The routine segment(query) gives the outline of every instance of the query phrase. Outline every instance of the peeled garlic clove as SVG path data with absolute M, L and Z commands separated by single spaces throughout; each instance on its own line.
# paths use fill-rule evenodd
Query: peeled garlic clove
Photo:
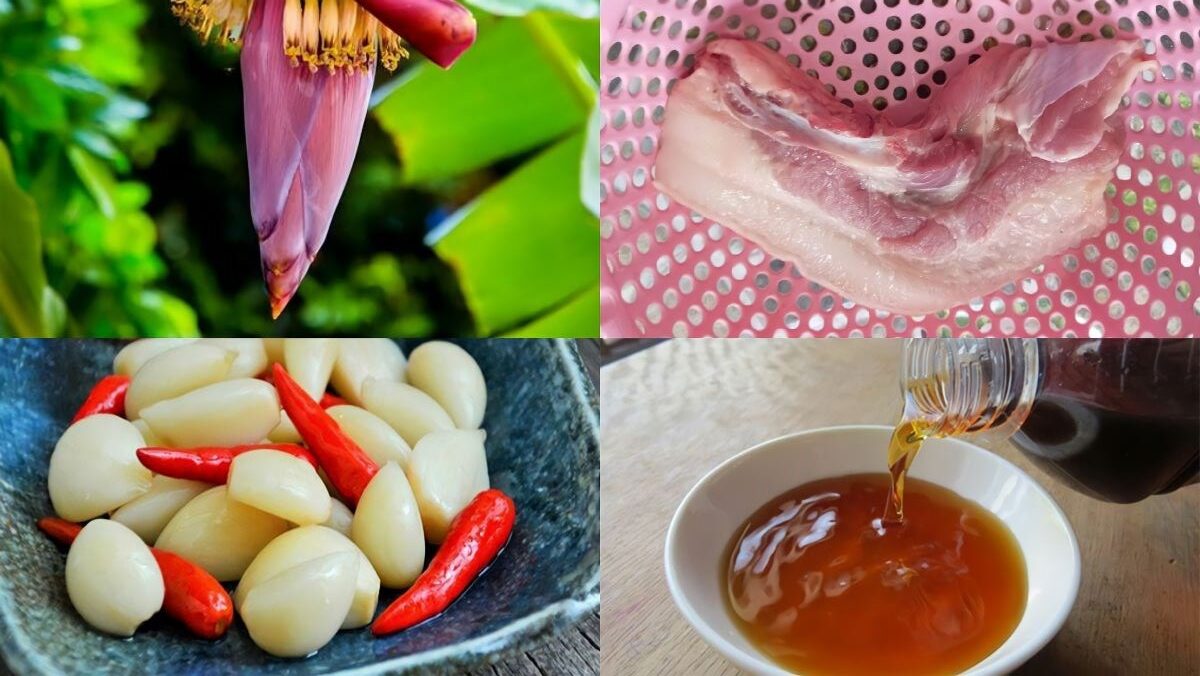
M 153 476 L 149 492 L 120 507 L 112 514 L 111 519 L 126 526 L 137 534 L 145 543 L 153 543 L 174 515 L 191 500 L 211 487 L 208 483 L 173 478 L 162 475 Z
M 289 375 L 315 400 L 319 401 L 326 390 L 338 352 L 338 343 L 333 339 L 299 338 L 287 338 L 284 344 L 284 363 Z
M 406 362 L 402 352 L 394 340 L 383 338 L 363 338 L 359 339 L 339 339 L 338 355 L 333 368 L 330 382 L 339 395 L 352 404 L 362 405 L 362 385 L 369 379 L 385 380 L 403 382 L 405 377 Z
M 394 461 L 382 467 L 363 492 L 354 515 L 350 536 L 370 561 L 385 587 L 402 588 L 410 586 L 422 572 L 425 556 L 425 546 L 421 516 L 414 494 L 404 473 Z
M 262 340 L 268 359 L 268 365 L 276 363 L 284 363 L 284 343 L 286 339 L 282 338 L 263 338 Z
M 351 533 L 351 526 L 353 518 L 353 512 L 346 505 L 336 498 L 331 498 L 331 516 L 322 525 L 336 531 L 349 538 Z
M 144 446 L 164 446 L 165 442 L 153 432 L 147 423 L 140 418 L 131 422 L 142 436 L 144 442 Z
M 419 508 L 426 538 L 432 543 L 439 544 L 443 541 L 453 519 L 478 493 L 490 487 L 484 443 L 485 432 L 455 430 L 431 433 L 423 438 L 414 449 L 407 474 Z
M 268 356 L 262 339 L 256 338 L 206 338 L 199 342 L 212 345 L 234 352 L 236 356 L 227 378 L 247 378 L 256 376 L 264 372 L 268 365 Z
M 118 636 L 131 636 L 140 624 L 149 618 L 161 608 L 165 592 L 163 579 L 159 568 L 149 548 L 135 533 L 119 523 L 98 518 L 84 526 L 68 552 L 65 571 L 67 591 L 72 604 L 87 623 L 100 630 Z
M 303 657 L 316 651 L 328 643 L 339 629 L 353 602 L 359 558 L 354 552 L 337 552 L 295 566 L 255 586 L 247 595 L 240 609 L 241 616 L 253 641 L 266 652 L 279 657 Z
M 280 411 L 280 423 L 268 434 L 268 439 L 274 443 L 301 443 L 303 439 L 285 411 Z
M 485 382 L 479 366 L 469 353 L 457 345 L 443 341 L 432 341 L 421 344 L 409 356 L 408 382 L 433 397 L 450 416 L 459 429 L 477 429 L 483 421 L 487 396 Z
M 407 443 L 386 421 L 365 409 L 349 405 L 337 405 L 325 410 L 337 422 L 340 428 L 380 466 L 392 461 L 397 462 L 402 469 L 406 468 L 411 450 Z
M 233 379 L 205 386 L 178 397 L 154 404 L 144 409 L 141 414 L 153 431 L 171 445 L 180 447 L 221 446 L 256 443 L 265 438 L 280 423 L 280 405 L 274 388 L 268 383 L 254 379 Z
M 125 413 L 131 419 L 138 418 L 143 409 L 157 402 L 177 397 L 199 388 L 225 379 L 236 356 L 234 353 L 214 345 L 208 345 L 198 342 L 181 346 L 159 354 L 146 362 L 133 377 L 126 394 Z
M 359 560 L 355 583 L 354 599 L 342 625 L 343 629 L 357 628 L 369 624 L 373 619 L 377 604 L 380 588 L 380 579 L 366 557 L 348 537 L 324 526 L 304 526 L 293 529 L 276 538 L 261 551 L 244 573 L 233 595 L 235 606 L 240 609 L 249 593 L 259 584 L 307 561 L 338 552 L 354 552 Z
M 220 581 L 237 580 L 266 545 L 290 527 L 285 520 L 240 502 L 228 498 L 226 486 L 216 486 L 194 498 L 175 514 L 163 530 L 155 544 L 157 548 L 175 553 L 202 567 Z
M 118 352 L 114 359 L 114 372 L 119 375 L 133 376 L 140 368 L 147 361 L 157 355 L 180 346 L 197 341 L 196 339 L 170 338 L 137 340 L 127 345 Z
M 244 452 L 234 458 L 230 468 L 227 485 L 229 498 L 300 525 L 322 523 L 330 517 L 331 505 L 329 493 L 313 466 L 304 460 L 278 450 L 263 449 Z
M 430 432 L 438 430 L 454 430 L 455 426 L 451 418 L 431 396 L 408 384 L 370 379 L 363 385 L 363 403 L 365 408 L 387 422 L 405 441 L 410 447 L 415 447 L 419 440 Z
M 85 521 L 109 512 L 149 491 L 153 474 L 141 464 L 136 455 L 136 450 L 145 444 L 135 425 L 122 418 L 107 414 L 98 414 L 84 418 L 68 427 L 56 445 L 50 459 L 48 475 L 48 486 L 52 504 L 57 515 L 70 521 Z

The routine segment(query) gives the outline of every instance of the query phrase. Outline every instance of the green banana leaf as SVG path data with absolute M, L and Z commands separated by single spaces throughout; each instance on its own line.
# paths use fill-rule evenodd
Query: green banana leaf
M 600 314 L 599 309 L 599 286 L 595 285 L 577 294 L 565 303 L 518 329 L 504 334 L 504 337 L 572 337 L 599 335 Z
M 496 15 L 505 16 L 517 16 L 541 9 L 555 10 L 583 18 L 597 17 L 599 10 L 599 0 L 468 0 L 468 4 Z
M 428 63 L 420 63 L 375 94 L 374 116 L 395 141 L 402 167 L 402 180 L 407 184 L 432 182 L 455 177 L 501 159 L 539 147 L 584 125 L 595 99 L 594 81 L 599 75 L 598 25 L 596 21 L 537 12 L 518 19 L 504 18 L 481 25 L 478 42 L 449 70 L 444 71 Z
M 63 314 L 61 301 L 48 286 L 42 262 L 41 237 L 36 203 L 17 185 L 7 147 L 0 141 L 0 225 L 3 229 L 3 235 L 0 239 L 0 311 L 7 329 L 20 336 L 45 336 L 57 331 L 61 326 Z
M 581 130 L 537 155 L 449 218 L 427 238 L 437 254 L 454 269 L 480 334 L 491 335 L 516 328 L 598 284 L 599 269 L 598 224 L 596 217 L 584 207 L 579 198 L 580 159 L 585 132 Z M 594 315 L 578 326 L 554 325 L 564 329 L 563 335 L 598 335 L 598 321 Z M 598 305 L 596 294 L 591 294 L 591 302 Z

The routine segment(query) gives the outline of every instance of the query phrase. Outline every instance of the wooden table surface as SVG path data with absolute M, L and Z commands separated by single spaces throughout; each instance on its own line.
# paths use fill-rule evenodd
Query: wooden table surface
M 898 340 L 697 339 L 666 342 L 601 368 L 602 550 L 601 672 L 615 674 L 727 674 L 738 673 L 691 630 L 670 600 L 663 574 L 663 544 L 668 523 L 684 494 L 708 471 L 725 459 L 759 442 L 804 429 L 840 424 L 893 424 L 898 405 L 897 371 L 901 346 Z M 1132 505 L 1105 504 L 1074 492 L 1051 479 L 1005 442 L 982 442 L 1040 480 L 1067 514 L 1078 536 L 1083 566 L 1082 583 L 1075 607 L 1059 635 L 1017 673 L 1026 674 L 1200 675 L 1200 487 L 1193 486 Z

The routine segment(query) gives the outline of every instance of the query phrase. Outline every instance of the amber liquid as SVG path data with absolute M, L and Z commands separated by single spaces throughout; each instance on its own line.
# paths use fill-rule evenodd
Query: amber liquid
M 906 420 L 897 425 L 889 442 L 888 455 L 888 466 L 890 478 L 890 485 L 883 518 L 884 522 L 890 524 L 898 524 L 904 522 L 904 491 L 907 473 L 922 444 L 929 436 L 928 425 L 918 420 Z
M 731 541 L 723 575 L 730 610 L 736 625 L 753 645 L 783 668 L 808 674 L 941 674 L 961 672 L 987 657 L 1011 635 L 1023 614 L 1028 593 L 1025 561 L 1011 532 L 989 511 L 949 491 L 917 479 L 908 479 L 904 522 L 885 524 L 882 510 L 892 486 L 887 474 L 862 474 L 822 480 L 800 486 L 772 500 L 752 515 Z

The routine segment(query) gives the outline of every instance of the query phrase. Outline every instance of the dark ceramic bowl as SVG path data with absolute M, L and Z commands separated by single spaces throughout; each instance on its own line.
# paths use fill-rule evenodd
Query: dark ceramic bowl
M 540 636 L 572 623 L 599 603 L 599 495 L 598 406 L 594 388 L 571 341 L 498 339 L 460 342 L 479 362 L 488 384 L 487 451 L 492 484 L 511 494 L 519 509 L 513 539 L 491 568 L 443 616 L 399 634 L 376 640 L 366 629 L 343 632 L 314 656 L 303 660 L 277 660 L 254 646 L 240 622 L 216 643 L 192 638 L 171 621 L 156 616 L 127 641 L 107 636 L 87 626 L 70 605 L 64 583 L 64 552 L 36 530 L 35 519 L 52 513 L 46 486 L 48 460 L 54 445 L 93 382 L 110 371 L 116 345 L 102 341 L 0 340 L 0 653 L 16 673 L 216 674 L 229 673 L 316 674 L 342 671 L 369 674 L 406 670 L 456 671 L 482 665 L 512 651 L 529 649 Z M 396 596 L 386 591 L 380 602 L 381 609 Z

